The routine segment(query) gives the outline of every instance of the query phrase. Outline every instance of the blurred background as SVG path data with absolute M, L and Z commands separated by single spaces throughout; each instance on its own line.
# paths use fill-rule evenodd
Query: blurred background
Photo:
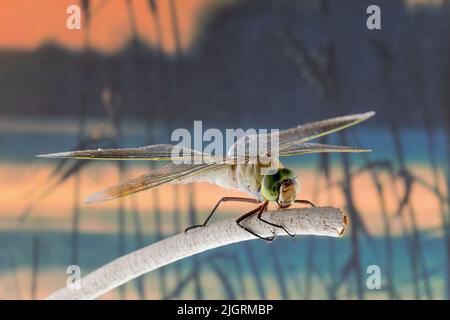
M 324 140 L 328 143 L 350 144 L 374 149 L 371 154 L 315 155 L 286 159 L 285 164 L 295 169 L 301 183 L 301 197 L 320 205 L 342 206 L 350 217 L 350 228 L 343 240 L 304 236 L 296 242 L 282 237 L 270 244 L 257 240 L 217 249 L 176 263 L 136 279 L 102 297 L 112 299 L 448 299 L 450 295 L 449 163 L 450 139 L 450 5 L 446 0 L 315 0 L 40 0 L 0 0 L 0 299 L 40 299 L 66 284 L 68 265 L 79 265 L 82 276 L 119 256 L 184 230 L 187 226 L 202 222 L 221 196 L 236 194 L 205 184 L 166 186 L 115 201 L 93 205 L 84 205 L 82 200 L 93 192 L 149 170 L 156 164 L 49 160 L 35 158 L 36 154 L 88 148 L 129 147 L 170 142 L 170 133 L 177 128 L 192 128 L 194 120 L 203 120 L 203 128 L 287 128 L 303 123 L 340 115 L 376 110 L 376 118 Z M 81 6 L 83 26 L 81 30 L 66 29 L 66 8 L 73 3 Z M 373 4 L 380 5 L 382 30 L 368 30 L 366 8 Z M 241 215 L 252 208 L 248 205 L 224 204 L 215 219 Z M 369 265 L 381 267 L 381 290 L 370 290 L 366 285 Z

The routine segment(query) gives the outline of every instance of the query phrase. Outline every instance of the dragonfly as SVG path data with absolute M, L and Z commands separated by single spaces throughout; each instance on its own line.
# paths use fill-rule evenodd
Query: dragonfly
M 215 156 L 186 148 L 180 153 L 174 153 L 175 144 L 162 144 L 133 148 L 82 150 L 38 155 L 38 157 L 72 159 L 105 160 L 126 160 L 173 161 L 142 175 L 125 181 L 105 189 L 90 196 L 84 201 L 88 203 L 95 203 L 116 199 L 167 184 L 180 184 L 198 182 L 205 182 L 214 184 L 226 189 L 238 191 L 247 194 L 247 197 L 227 196 L 220 199 L 213 208 L 203 224 L 191 226 L 184 231 L 206 226 L 221 204 L 227 202 L 240 202 L 257 204 L 255 208 L 235 219 L 238 226 L 255 236 L 269 242 L 276 237 L 262 237 L 244 224 L 245 220 L 256 215 L 259 220 L 275 228 L 282 228 L 289 236 L 294 237 L 284 226 L 276 224 L 263 218 L 262 214 L 268 209 L 269 203 L 275 203 L 280 209 L 289 208 L 295 203 L 314 206 L 310 200 L 297 199 L 300 189 L 299 179 L 292 169 L 284 167 L 278 158 L 320 153 L 339 152 L 349 152 L 353 153 L 370 152 L 370 149 L 309 142 L 312 140 L 344 129 L 353 126 L 374 116 L 375 111 L 338 117 L 307 123 L 290 129 L 282 130 L 277 133 L 278 147 L 277 157 L 272 157 L 268 154 L 264 155 L 258 154 L 257 161 L 251 161 L 247 154 L 236 156 L 236 150 L 247 144 L 250 139 L 244 136 L 234 143 L 225 156 Z M 192 163 L 177 162 L 173 160 L 185 160 L 186 157 L 197 160 Z M 275 170 L 263 170 L 269 167 Z M 260 133 L 256 138 L 262 138 Z

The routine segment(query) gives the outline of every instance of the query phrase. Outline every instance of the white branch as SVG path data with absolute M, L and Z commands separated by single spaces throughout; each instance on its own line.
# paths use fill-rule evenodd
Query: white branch
M 94 271 L 81 279 L 81 289 L 64 288 L 50 295 L 46 299 L 94 299 L 139 276 L 184 258 L 218 247 L 247 240 L 256 239 L 256 237 L 239 227 L 234 218 L 212 223 L 206 227 L 194 229 L 190 231 L 176 235 L 145 247 L 117 259 Z M 339 209 L 330 207 L 317 207 L 315 208 L 287 209 L 264 212 L 263 218 L 274 223 L 284 226 L 290 233 L 300 235 L 311 235 L 339 237 L 344 233 L 347 222 L 347 218 Z M 241 223 L 263 237 L 270 237 L 274 231 L 276 235 L 287 235 L 282 229 L 273 227 L 259 220 L 254 216 Z

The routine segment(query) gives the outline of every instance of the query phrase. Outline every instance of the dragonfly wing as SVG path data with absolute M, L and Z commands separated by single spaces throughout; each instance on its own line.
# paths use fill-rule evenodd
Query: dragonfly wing
M 203 164 L 195 165 L 185 164 L 179 165 L 169 164 L 151 171 L 143 175 L 133 178 L 94 194 L 88 197 L 85 201 L 87 203 L 101 202 L 115 199 L 139 192 L 148 189 L 152 188 L 174 181 L 181 181 L 186 178 L 199 174 L 203 174 L 207 171 L 216 169 L 222 165 L 215 164 Z
M 340 117 L 309 123 L 290 129 L 281 131 L 275 134 L 247 134 L 242 137 L 231 147 L 226 156 L 207 155 L 195 150 L 167 144 L 153 145 L 136 148 L 86 150 L 64 152 L 41 155 L 37 157 L 75 159 L 80 159 L 125 160 L 179 160 L 183 163 L 192 163 L 196 164 L 205 163 L 229 164 L 234 163 L 243 163 L 248 162 L 252 159 L 265 158 L 269 159 L 277 155 L 271 154 L 274 145 L 278 149 L 279 153 L 287 152 L 296 146 L 322 136 L 347 128 L 363 121 L 373 116 L 375 112 L 368 112 L 361 114 L 357 114 Z
M 158 145 L 153 145 L 135 148 L 107 149 L 85 150 L 73 151 L 38 155 L 38 157 L 53 158 L 60 158 L 102 160 L 174 160 L 193 159 L 203 158 L 204 154 L 197 151 L 168 144 L 160 144 Z
M 330 134 L 341 130 L 357 124 L 368 119 L 373 116 L 376 112 L 366 112 L 368 113 L 357 114 L 333 118 L 301 125 L 291 129 L 280 131 L 279 136 L 279 148 L 280 153 L 293 145 L 297 145 L 304 143 L 322 136 Z
M 298 145 L 293 145 L 288 148 L 286 148 L 282 151 L 280 151 L 280 156 L 294 156 L 299 155 L 316 153 L 343 152 L 369 152 L 372 150 L 368 149 L 360 148 L 344 146 L 338 146 L 322 144 L 310 143 L 303 143 Z
M 375 112 L 367 112 L 367 113 L 351 115 L 324 120 L 301 125 L 297 127 L 281 131 L 277 133 L 263 134 L 250 134 L 242 136 L 228 151 L 226 161 L 229 163 L 236 161 L 240 163 L 247 162 L 258 157 L 260 159 L 271 159 L 277 150 L 280 156 L 289 156 L 309 153 L 326 152 L 363 152 L 371 150 L 340 146 L 332 146 L 317 144 L 313 144 L 303 145 L 307 142 L 317 138 L 346 128 L 357 124 L 373 116 Z

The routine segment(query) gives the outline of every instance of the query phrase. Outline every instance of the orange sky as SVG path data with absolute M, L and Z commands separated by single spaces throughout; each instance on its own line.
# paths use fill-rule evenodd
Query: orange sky
M 0 0 L 0 48 L 33 49 L 46 42 L 56 42 L 69 48 L 81 49 L 83 42 L 83 30 L 67 30 L 66 25 L 66 20 L 68 16 L 66 12 L 67 7 L 72 4 L 80 4 L 79 0 L 41 0 L 37 1 L 23 0 Z M 91 7 L 93 11 L 92 26 L 92 46 L 98 50 L 110 52 L 120 48 L 130 39 L 131 29 L 126 0 L 91 0 Z M 175 0 L 181 38 L 183 47 L 188 47 L 195 38 L 197 27 L 203 13 L 212 6 L 229 2 L 229 0 Z M 139 37 L 155 45 L 156 35 L 153 17 L 148 5 L 148 0 L 132 0 Z M 172 52 L 175 48 L 168 0 L 156 0 L 161 22 L 163 45 L 166 51 Z

